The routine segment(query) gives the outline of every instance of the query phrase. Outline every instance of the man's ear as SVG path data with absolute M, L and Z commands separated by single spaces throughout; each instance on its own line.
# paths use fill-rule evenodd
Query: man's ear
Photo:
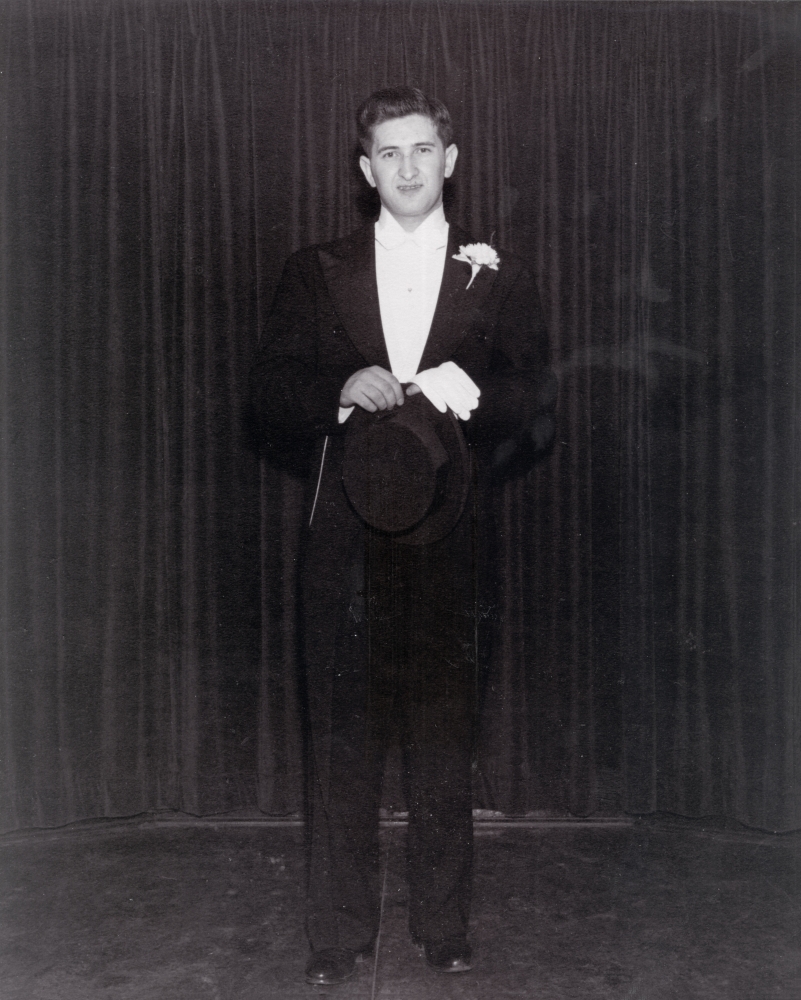
M 445 161 L 444 178 L 450 178 L 453 172 L 458 154 L 458 149 L 455 144 L 451 144 L 445 151 Z
M 371 187 L 375 188 L 376 186 L 372 171 L 369 157 L 362 155 L 359 160 L 360 167 L 366 179 Z

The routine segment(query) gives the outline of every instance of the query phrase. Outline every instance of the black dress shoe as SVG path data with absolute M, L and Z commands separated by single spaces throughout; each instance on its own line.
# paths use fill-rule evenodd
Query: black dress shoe
M 472 951 L 466 941 L 448 941 L 440 943 L 425 942 L 422 947 L 427 965 L 438 973 L 462 973 L 472 970 Z
M 314 952 L 306 965 L 305 974 L 306 982 L 313 985 L 334 985 L 345 981 L 351 977 L 355 971 L 356 964 L 371 953 L 371 948 L 358 952 L 344 948 L 328 948 Z

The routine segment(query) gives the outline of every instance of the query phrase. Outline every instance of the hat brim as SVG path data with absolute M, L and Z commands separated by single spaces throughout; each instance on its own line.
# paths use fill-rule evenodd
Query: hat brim
M 442 539 L 453 530 L 463 514 L 470 487 L 470 454 L 458 420 L 449 410 L 443 415 L 421 393 L 405 399 L 403 406 L 372 414 L 358 408 L 349 417 L 343 467 L 343 487 L 354 510 L 365 523 L 404 544 L 415 545 L 431 544 Z

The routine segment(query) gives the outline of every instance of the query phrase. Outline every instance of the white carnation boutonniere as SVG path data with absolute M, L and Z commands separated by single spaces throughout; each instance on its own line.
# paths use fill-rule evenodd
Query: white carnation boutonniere
M 472 276 L 465 290 L 469 289 L 480 269 L 484 266 L 497 271 L 500 260 L 495 250 L 489 245 L 482 243 L 459 246 L 460 252 L 452 258 L 471 264 Z

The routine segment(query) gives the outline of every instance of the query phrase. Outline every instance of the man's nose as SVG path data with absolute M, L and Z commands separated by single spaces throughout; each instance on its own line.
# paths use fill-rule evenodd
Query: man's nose
M 403 158 L 400 172 L 402 177 L 406 178 L 410 178 L 414 176 L 417 168 L 412 156 L 407 156 Z

